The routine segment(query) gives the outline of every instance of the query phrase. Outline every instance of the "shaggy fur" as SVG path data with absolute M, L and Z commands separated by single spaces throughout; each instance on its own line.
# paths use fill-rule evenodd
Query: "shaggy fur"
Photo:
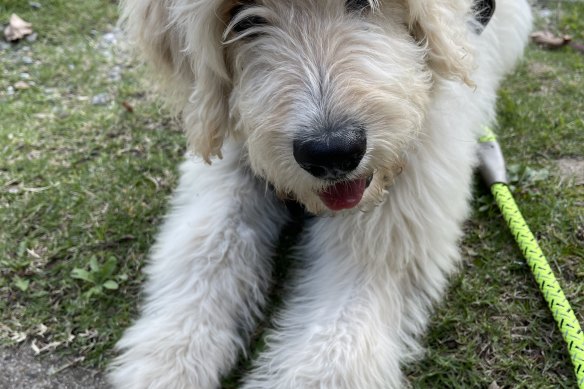
M 272 269 L 271 258 L 280 230 L 289 217 L 281 199 L 294 199 L 318 217 L 307 222 L 297 253 L 302 265 L 262 350 L 241 385 L 245 388 L 398 388 L 406 384 L 399 367 L 419 354 L 418 337 L 424 332 L 432 304 L 441 299 L 448 277 L 459 264 L 458 242 L 467 212 L 472 172 L 476 162 L 476 140 L 482 127 L 493 123 L 497 85 L 522 53 L 532 18 L 526 0 L 499 0 L 493 20 L 479 36 L 469 0 L 124 0 L 123 20 L 130 36 L 160 77 L 169 101 L 181 114 L 191 150 L 203 160 L 188 159 L 182 164 L 180 183 L 147 267 L 146 299 L 140 317 L 118 342 L 120 356 L 114 361 L 109 378 L 117 388 L 216 388 L 248 346 L 247 341 L 264 307 Z M 349 182 L 367 177 L 370 182 L 356 208 L 336 212 L 327 207 L 320 195 L 332 182 L 309 174 L 294 158 L 292 145 L 296 139 L 313 139 L 325 126 L 344 126 L 357 122 L 366 131 L 367 149 L 358 166 L 344 179 Z

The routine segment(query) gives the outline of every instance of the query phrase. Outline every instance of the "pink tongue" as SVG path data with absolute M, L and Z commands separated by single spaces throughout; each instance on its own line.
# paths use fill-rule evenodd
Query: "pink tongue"
M 348 182 L 341 182 L 328 187 L 318 194 L 323 203 L 330 209 L 334 211 L 338 211 L 344 209 L 349 209 L 355 207 L 360 201 L 366 188 L 366 179 L 360 179 Z

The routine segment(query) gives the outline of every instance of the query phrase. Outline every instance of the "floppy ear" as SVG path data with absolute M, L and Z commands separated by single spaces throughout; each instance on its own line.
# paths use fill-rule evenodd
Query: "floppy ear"
M 190 149 L 209 163 L 212 156 L 221 156 L 221 147 L 229 129 L 227 97 L 230 86 L 230 79 L 225 64 L 222 43 L 222 33 L 225 25 L 220 16 L 226 14 L 221 7 L 222 1 L 211 0 L 203 1 L 171 0 L 126 0 L 122 2 L 122 13 L 121 22 L 131 42 L 136 45 L 147 62 L 149 62 L 161 88 L 165 93 L 168 101 L 176 113 L 181 112 Z
M 470 78 L 470 74 L 473 69 L 473 58 L 467 38 L 469 17 L 471 13 L 469 2 L 462 0 L 407 0 L 409 23 L 410 30 L 415 39 L 427 46 L 429 63 L 435 73 L 447 79 L 459 79 L 471 87 L 475 85 Z

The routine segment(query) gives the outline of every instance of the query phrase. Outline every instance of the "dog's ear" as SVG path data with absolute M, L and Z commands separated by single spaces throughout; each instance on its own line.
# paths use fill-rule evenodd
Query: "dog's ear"
M 222 34 L 225 26 L 219 15 L 223 14 L 222 1 L 140 0 L 123 0 L 121 7 L 122 11 L 121 24 L 126 31 L 130 40 L 139 50 L 154 71 L 171 107 L 178 113 L 182 113 L 189 146 L 194 153 L 201 156 L 209 163 L 213 156 L 221 156 L 221 147 L 229 129 L 227 97 L 230 86 L 230 78 L 226 69 L 223 51 Z
M 470 74 L 473 68 L 473 58 L 467 38 L 468 31 L 467 23 L 471 10 L 467 2 L 462 0 L 407 0 L 408 14 L 408 22 L 410 30 L 416 40 L 428 48 L 428 62 L 435 73 L 447 79 L 459 79 L 471 86 L 475 85 L 470 78 Z

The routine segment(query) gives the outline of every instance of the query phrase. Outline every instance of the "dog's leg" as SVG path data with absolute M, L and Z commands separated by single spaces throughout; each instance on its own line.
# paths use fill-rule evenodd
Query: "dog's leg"
M 452 191 L 447 198 L 438 196 L 438 186 L 448 175 L 433 179 L 431 173 L 422 172 L 426 177 L 416 177 L 411 170 L 401 175 L 400 180 L 390 192 L 388 200 L 371 212 L 317 219 L 309 228 L 300 252 L 306 263 L 287 305 L 277 320 L 275 330 L 268 335 L 266 349 L 258 358 L 244 385 L 245 389 L 272 388 L 284 389 L 311 388 L 351 389 L 398 388 L 405 386 L 400 366 L 417 355 L 421 349 L 415 338 L 424 331 L 432 303 L 440 298 L 446 285 L 447 275 L 455 269 L 459 258 L 456 242 L 461 235 L 460 222 L 466 212 L 467 189 Z M 423 190 L 433 190 L 428 197 L 415 202 L 415 184 L 420 179 L 430 186 Z M 465 182 L 470 180 L 470 167 L 464 169 Z
M 230 150 L 224 159 L 208 166 L 187 161 L 182 165 L 181 180 L 173 199 L 172 209 L 160 233 L 147 269 L 146 300 L 141 317 L 124 335 L 117 346 L 122 353 L 114 362 L 109 378 L 115 387 L 126 389 L 139 388 L 190 389 L 219 387 L 221 376 L 230 370 L 236 360 L 238 352 L 246 345 L 245 333 L 252 328 L 261 306 L 271 270 L 270 257 L 273 245 L 286 218 L 284 210 L 268 190 L 239 165 L 240 156 L 238 151 Z

